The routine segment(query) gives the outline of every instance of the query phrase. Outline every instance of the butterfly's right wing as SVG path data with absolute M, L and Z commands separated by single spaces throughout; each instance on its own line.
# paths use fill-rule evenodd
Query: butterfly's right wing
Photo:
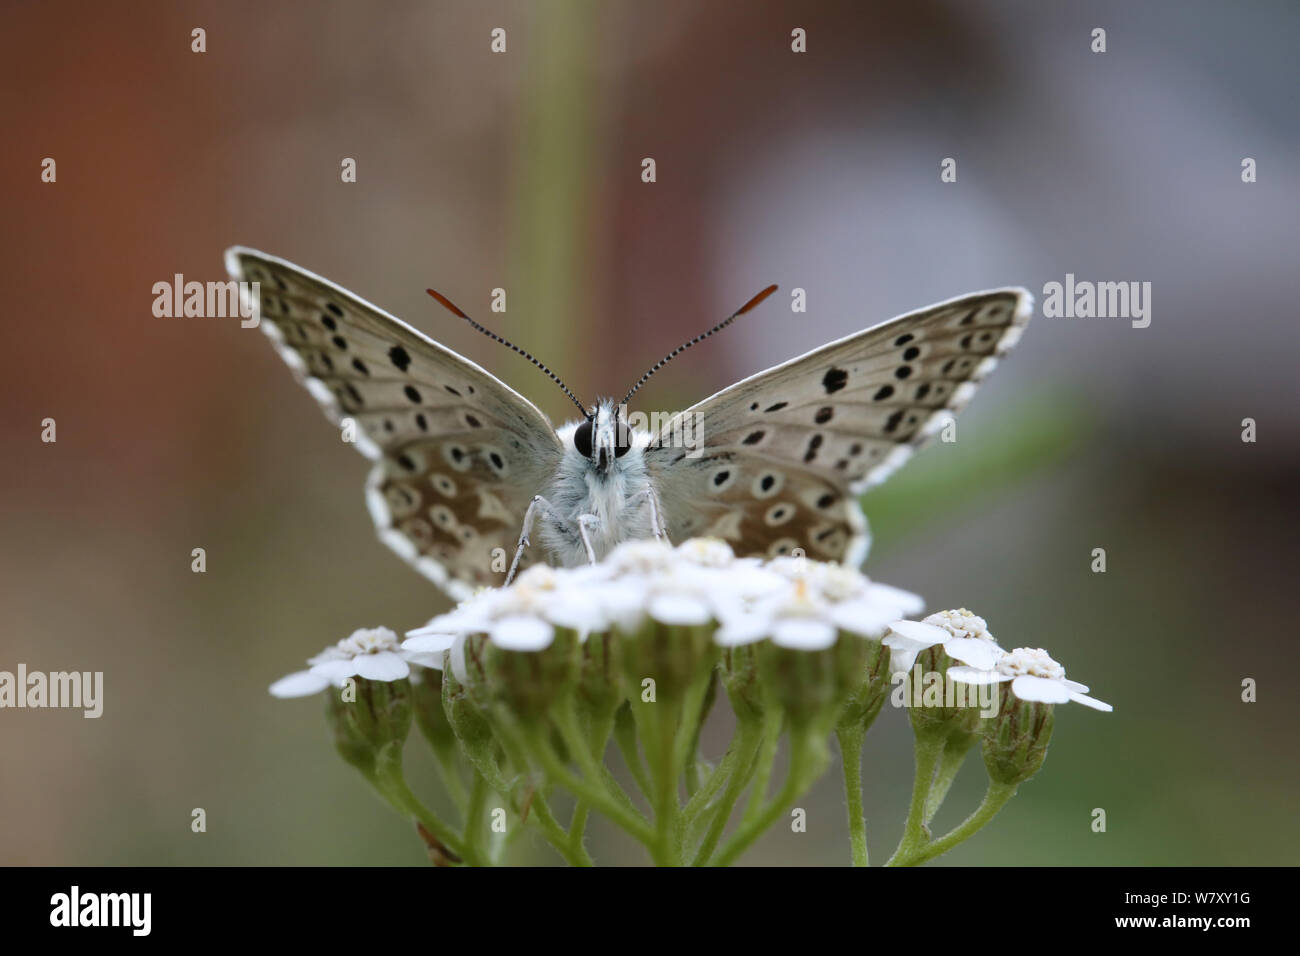
M 739 555 L 773 556 L 801 549 L 810 557 L 858 565 L 866 557 L 867 529 L 856 496 L 885 479 L 960 408 L 1001 355 L 1014 344 L 1031 315 L 1032 296 L 1015 288 L 976 293 L 913 312 L 826 345 L 733 385 L 671 419 L 644 455 L 665 511 L 670 538 L 707 535 L 727 539 Z M 678 446 L 694 429 L 698 452 Z
M 367 500 L 381 541 L 455 598 L 462 599 L 479 586 L 502 584 L 530 500 L 553 475 L 563 450 L 552 426 L 540 410 L 485 370 L 345 290 L 286 261 L 237 246 L 226 252 L 227 269 L 235 280 L 259 283 L 261 328 L 275 343 L 279 353 L 330 418 L 346 430 L 354 422 L 356 448 L 376 462 L 367 482 Z

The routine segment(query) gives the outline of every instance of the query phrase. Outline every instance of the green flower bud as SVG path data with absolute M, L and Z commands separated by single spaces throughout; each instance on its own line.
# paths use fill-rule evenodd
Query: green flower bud
M 556 627 L 553 643 L 540 650 L 518 651 L 503 649 L 492 643 L 488 643 L 484 657 L 487 685 L 493 699 L 503 702 L 517 717 L 527 720 L 542 717 L 556 698 L 576 689 L 581 661 L 581 649 L 576 633 L 569 629 Z
M 1054 704 L 1020 700 L 1013 694 L 1009 682 L 1000 686 L 1000 710 L 997 716 L 984 721 L 981 730 L 983 738 L 983 756 L 990 778 L 999 783 L 1012 785 L 1021 783 L 1036 774 L 1045 760 L 1054 722 Z
M 481 658 L 486 639 L 481 636 L 471 636 L 464 641 L 464 680 L 457 676 L 460 667 L 449 668 L 443 672 L 441 683 L 443 712 L 454 735 L 471 759 L 494 759 L 495 741 L 492 729 L 485 715 L 485 681 Z
M 837 642 L 857 641 L 862 647 L 861 660 L 855 664 L 849 662 L 840 675 L 844 692 L 844 703 L 837 722 L 841 728 L 856 725 L 866 728 L 872 724 L 889 695 L 891 650 L 878 639 L 866 639 L 841 631 Z
M 345 761 L 368 775 L 374 774 L 377 756 L 382 749 L 390 744 L 403 742 L 409 732 L 412 716 L 410 683 L 405 679 L 391 682 L 373 681 L 357 677 L 340 691 L 327 694 L 327 718 L 333 732 L 337 749 Z
M 442 686 L 444 680 L 442 671 L 426 668 L 413 668 L 410 678 L 412 707 L 415 723 L 434 751 L 441 757 L 445 759 L 455 753 L 456 737 L 444 709 Z
M 580 705 L 598 720 L 606 720 L 612 717 L 626 699 L 622 667 L 623 642 L 612 633 L 604 632 L 589 635 L 581 645 L 577 695 Z
M 623 648 L 622 665 L 630 698 L 636 703 L 642 701 L 650 687 L 644 683 L 648 679 L 653 681 L 654 700 L 662 702 L 677 700 L 685 696 L 689 688 L 707 680 L 718 660 L 719 652 L 712 639 L 713 624 L 666 624 L 647 618 L 635 633 L 619 637 Z
M 759 678 L 756 657 L 756 645 L 747 644 L 725 648 L 722 655 L 722 678 L 730 703 L 739 723 L 760 721 L 765 710 L 764 688 Z
M 937 644 L 919 652 L 903 689 L 914 731 L 919 734 L 973 734 L 980 726 L 980 710 L 977 690 L 974 686 L 951 681 L 947 676 L 948 668 L 958 663 L 946 654 L 942 645 Z

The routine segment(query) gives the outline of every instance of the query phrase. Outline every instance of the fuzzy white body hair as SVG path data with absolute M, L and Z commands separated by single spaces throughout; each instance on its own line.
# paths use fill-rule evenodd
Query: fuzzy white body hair
M 651 440 L 650 432 L 631 428 L 631 448 L 621 457 L 613 458 L 603 474 L 591 459 L 578 452 L 574 445 L 573 433 L 582 422 L 572 421 L 559 428 L 556 433 L 565 449 L 555 475 L 541 493 L 556 513 L 552 516 L 539 515 L 537 537 L 555 566 L 576 567 L 588 564 L 588 556 L 579 531 L 579 520 L 585 515 L 592 515 L 598 520 L 588 528 L 588 536 L 597 560 L 601 560 L 618 544 L 628 540 L 654 537 L 652 510 L 646 491 L 652 482 L 644 457 L 644 450 Z M 598 412 L 597 431 L 604 424 Z

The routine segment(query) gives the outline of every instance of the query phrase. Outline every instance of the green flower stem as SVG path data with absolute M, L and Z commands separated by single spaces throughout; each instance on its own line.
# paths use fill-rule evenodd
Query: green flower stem
M 861 768 L 863 744 L 868 727 L 858 723 L 837 728 L 837 738 L 841 748 L 853 867 L 867 867 L 869 863 L 865 813 L 863 801 Z
M 445 754 L 442 750 L 435 748 L 436 765 L 441 779 L 448 794 L 457 810 L 468 820 L 468 798 L 459 768 L 456 763 L 456 755 L 454 750 L 450 753 Z
M 376 755 L 373 774 L 370 780 L 382 796 L 400 813 L 418 821 L 450 851 L 468 865 L 482 865 L 482 861 L 474 850 L 466 846 L 451 827 L 440 820 L 416 797 L 407 784 L 402 769 L 402 741 L 392 741 L 382 747 Z
M 700 788 L 699 767 L 699 742 L 704 724 L 716 700 L 718 679 L 716 668 L 710 672 L 706 683 L 701 690 L 693 727 L 687 724 L 690 733 L 690 737 L 685 756 L 685 774 L 688 799 L 694 796 Z M 693 712 L 689 701 L 685 713 L 689 715 Z
M 625 704 L 617 713 L 615 718 L 614 737 L 624 761 L 641 793 L 648 798 L 651 790 L 648 774 L 639 748 L 635 721 L 629 705 Z
M 914 740 L 915 762 L 915 772 L 911 802 L 900 843 L 891 860 L 904 858 L 916 848 L 925 845 L 930 838 L 924 822 L 925 808 L 933 785 L 937 765 L 946 741 L 946 734 L 927 730 L 916 730 Z
M 540 793 L 533 793 L 530 801 L 526 805 L 515 796 L 514 790 L 505 778 L 496 763 L 480 748 L 465 747 L 465 751 L 476 771 L 483 776 L 491 790 L 505 796 L 523 823 L 534 822 L 546 840 L 573 866 L 591 866 L 595 863 L 583 848 L 575 851 L 571 845 L 568 834 L 555 818 L 545 797 Z M 508 757 L 521 769 L 526 769 L 528 764 L 518 744 L 517 733 L 511 741 L 511 746 L 506 745 L 506 735 L 498 731 L 498 737 L 506 751 Z
M 709 819 L 709 827 L 692 862 L 692 866 L 701 866 L 706 864 L 714 851 L 732 815 L 735 806 L 750 780 L 757 765 L 755 759 L 763 734 L 762 724 L 756 721 L 743 721 L 738 729 L 736 739 L 721 765 L 710 780 L 710 784 L 726 775 L 726 788 L 718 805 L 710 814 L 703 813 L 704 805 L 694 808 L 699 821 Z M 687 815 L 693 824 L 697 819 L 688 804 Z
M 942 837 L 919 846 L 909 848 L 905 853 L 901 850 L 885 865 L 890 866 L 915 866 L 941 855 L 972 836 L 992 819 L 1005 804 L 1015 795 L 1018 784 L 1003 784 L 990 781 L 987 791 L 979 807 L 964 822 Z
M 630 798 L 597 755 L 602 755 L 608 740 L 608 729 L 593 728 L 590 736 L 584 732 L 571 698 L 556 703 L 552 712 L 552 718 L 571 756 L 587 779 L 594 783 L 598 781 L 612 797 L 622 805 L 627 812 L 640 816 L 639 812 Z M 597 746 L 593 747 L 591 742 L 599 738 Z
M 722 760 L 700 787 L 690 798 L 683 812 L 683 823 L 688 827 L 696 823 L 722 788 L 724 783 L 730 782 L 737 772 L 741 772 L 752 767 L 752 753 L 746 755 L 758 741 L 761 730 L 761 723 L 753 720 L 744 720 L 739 722 L 732 742 Z
M 552 745 L 545 727 L 533 729 L 526 735 L 515 726 L 512 719 L 507 715 L 497 723 L 499 735 L 523 747 L 535 757 L 551 780 L 567 789 L 576 797 L 602 813 L 643 844 L 650 845 L 654 838 L 654 832 L 640 814 L 632 811 L 610 794 L 604 786 L 583 779 L 570 771 L 559 758 Z
M 737 830 L 723 846 L 714 862 L 718 866 L 729 866 L 801 796 L 820 775 L 829 757 L 825 734 L 809 725 L 797 726 L 790 727 L 791 752 L 790 763 L 785 782 L 778 794 L 759 811 L 751 817 L 748 813 Z
M 759 752 L 756 771 L 757 777 L 743 819 L 748 822 L 759 813 L 768 790 L 779 745 L 780 731 L 784 716 L 780 708 L 773 706 L 764 715 L 762 740 Z
M 470 796 L 464 815 L 464 843 L 469 853 L 491 861 L 490 851 L 485 853 L 482 843 L 484 815 L 490 788 L 485 778 L 476 771 Z
M 662 866 L 678 865 L 680 861 L 681 810 L 678 791 L 679 773 L 677 737 L 683 701 L 662 699 L 641 707 L 637 714 L 638 726 L 647 756 L 651 782 L 651 800 L 655 824 L 653 841 L 648 845 L 656 864 Z
M 589 816 L 590 808 L 586 802 L 579 800 L 575 806 L 568 833 L 569 845 L 572 851 L 585 853 L 584 841 L 586 824 Z
M 976 734 L 959 731 L 955 731 L 947 737 L 924 810 L 923 822 L 928 825 L 943 803 L 956 776 L 964 762 L 966 755 L 977 738 Z

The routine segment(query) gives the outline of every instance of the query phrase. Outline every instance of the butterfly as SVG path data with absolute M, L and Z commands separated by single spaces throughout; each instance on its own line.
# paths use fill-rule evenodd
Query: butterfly
M 391 549 L 459 601 L 481 586 L 500 586 L 535 560 L 569 567 L 598 560 L 624 540 L 656 537 L 677 542 L 693 537 L 721 537 L 741 556 L 800 555 L 857 566 L 865 559 L 870 535 L 857 496 L 887 478 L 968 401 L 977 384 L 1018 339 L 1032 312 L 1032 296 L 1020 287 L 978 292 L 921 309 L 835 341 L 736 383 L 650 429 L 631 422 L 626 402 L 665 362 L 753 309 L 777 288 L 770 285 L 721 323 L 680 346 L 651 368 L 620 403 L 604 398 L 588 409 L 541 361 L 478 324 L 437 291 L 429 294 L 460 318 L 533 362 L 562 388 L 581 416 L 557 429 L 536 406 L 484 369 L 351 293 L 289 262 L 236 246 L 225 253 L 228 272 L 238 281 L 256 284 L 260 324 L 299 379 L 362 453 L 374 461 L 365 494 L 379 537 Z

